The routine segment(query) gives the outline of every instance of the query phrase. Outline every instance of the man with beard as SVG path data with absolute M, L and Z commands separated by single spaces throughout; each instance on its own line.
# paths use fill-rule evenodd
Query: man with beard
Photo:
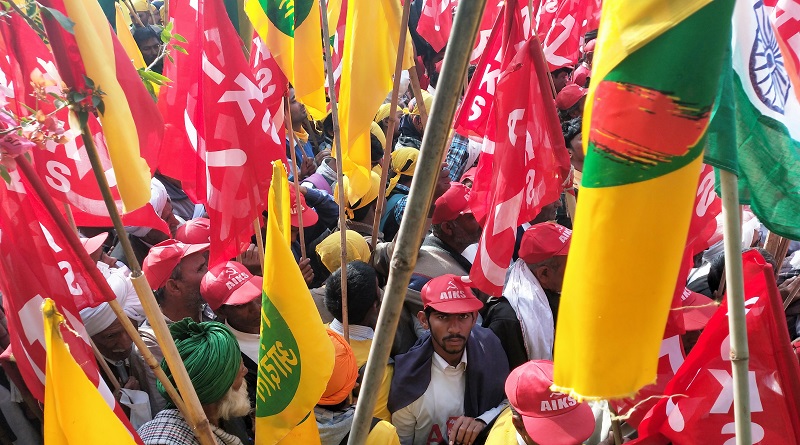
M 214 322 L 197 323 L 189 319 L 185 319 L 170 325 L 170 331 L 201 404 L 217 443 L 227 445 L 240 445 L 247 443 L 235 435 L 226 432 L 225 425 L 226 421 L 247 415 L 252 410 L 244 378 L 246 370 L 242 362 L 241 354 L 237 340 L 226 326 L 220 323 Z M 145 445 L 201 444 L 194 435 L 192 427 L 170 401 L 165 410 L 158 413 L 153 420 L 142 426 L 137 432 Z M 174 379 L 166 362 L 162 361 L 161 367 L 174 385 Z M 163 397 L 169 398 L 159 381 L 158 388 Z
M 430 280 L 422 290 L 423 311 L 418 312 L 419 322 L 431 333 L 406 353 L 395 357 L 395 371 L 387 405 L 392 415 L 392 421 L 403 445 L 430 445 L 444 443 L 470 445 L 483 443 L 488 432 L 487 427 L 507 405 L 504 392 L 504 383 L 509 373 L 507 361 L 500 342 L 492 332 L 476 325 L 477 312 L 484 305 L 473 294 L 463 278 L 448 274 Z
M 145 64 L 149 66 L 158 58 L 161 53 L 163 46 L 160 36 L 162 30 L 160 26 L 152 25 L 146 25 L 143 27 L 133 27 L 133 37 L 142 54 Z M 163 58 L 150 68 L 154 71 L 161 74 L 163 70 Z

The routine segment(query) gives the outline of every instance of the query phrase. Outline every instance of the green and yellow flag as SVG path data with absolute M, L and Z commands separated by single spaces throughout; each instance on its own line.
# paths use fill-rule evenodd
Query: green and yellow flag
M 265 43 L 288 80 L 294 87 L 297 100 L 304 104 L 314 118 L 320 119 L 326 115 L 326 104 L 324 86 L 323 46 L 318 0 L 245 0 L 245 11 L 256 31 Z
M 733 0 L 605 0 L 603 8 L 590 91 L 585 112 L 583 140 L 587 151 L 562 296 L 555 345 L 554 381 L 558 390 L 583 398 L 616 398 L 628 396 L 655 380 L 660 347 L 688 231 L 702 157 L 703 146 L 721 74 L 725 46 L 729 45 Z
M 135 440 L 103 398 L 98 389 L 89 379 L 70 353 L 59 331 L 59 325 L 64 322 L 64 318 L 56 309 L 55 303 L 48 297 L 43 306 L 46 353 L 46 370 L 44 416 L 44 440 L 49 445 L 88 444 L 136 444 Z
M 371 157 L 370 152 L 370 126 L 379 108 L 392 88 L 401 28 L 401 9 L 399 0 L 350 0 L 347 5 L 347 14 L 342 61 L 342 71 L 340 89 L 340 106 L 343 172 L 349 179 L 353 195 L 348 198 L 354 203 L 370 190 Z M 411 38 L 407 34 L 402 66 L 405 70 L 414 65 Z
M 326 387 L 334 367 L 334 350 L 307 286 L 290 249 L 290 235 L 291 229 L 289 211 L 290 206 L 287 174 L 281 162 L 276 160 L 273 164 L 273 175 L 269 193 L 267 228 L 266 232 L 263 283 L 261 335 L 257 384 L 256 411 L 256 436 L 258 445 L 273 445 L 280 441 L 296 427 L 309 418 L 314 419 L 313 408 L 319 401 Z

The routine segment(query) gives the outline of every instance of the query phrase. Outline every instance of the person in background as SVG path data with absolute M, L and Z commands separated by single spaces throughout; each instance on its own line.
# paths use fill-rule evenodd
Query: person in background
M 401 146 L 392 151 L 389 181 L 386 194 L 387 200 L 386 206 L 380 222 L 380 229 L 386 240 L 392 240 L 398 232 L 407 201 L 411 183 L 415 172 L 419 152 L 417 148 Z
M 132 34 L 137 45 L 147 66 L 152 66 L 152 70 L 160 74 L 163 72 L 163 59 L 159 60 L 155 65 L 152 65 L 161 54 L 163 47 L 163 43 L 160 36 L 162 30 L 160 26 L 146 23 L 144 27 L 134 27 Z M 150 15 L 145 13 L 148 17 Z
M 373 121 L 378 124 L 385 135 L 388 130 L 389 119 L 395 119 L 395 124 L 392 139 L 396 141 L 400 135 L 400 122 L 404 114 L 403 109 L 397 106 L 393 117 L 390 111 L 391 103 L 384 103 L 379 108 Z
M 415 102 L 411 109 L 409 114 L 403 116 L 400 120 L 400 134 L 396 141 L 395 150 L 400 147 L 410 147 L 419 149 L 421 146 L 424 130 L 420 108 Z M 426 112 L 430 113 L 434 97 L 425 91 L 421 91 Z
M 562 89 L 556 96 L 556 107 L 559 111 L 559 115 L 562 121 L 569 120 L 582 117 L 585 104 L 585 98 L 588 92 L 588 90 L 575 84 L 569 84 Z
M 323 284 L 319 287 L 311 289 L 311 294 L 317 308 L 324 323 L 329 323 L 333 321 L 334 317 L 328 310 L 324 302 L 327 291 L 326 284 L 329 277 L 337 270 L 341 267 L 341 232 L 333 232 L 317 245 L 316 252 L 319 260 L 325 269 L 327 273 L 324 278 Z M 363 236 L 351 230 L 346 230 L 347 256 L 347 262 L 357 261 L 368 262 L 371 254 L 369 247 Z M 315 271 L 315 277 L 318 275 Z

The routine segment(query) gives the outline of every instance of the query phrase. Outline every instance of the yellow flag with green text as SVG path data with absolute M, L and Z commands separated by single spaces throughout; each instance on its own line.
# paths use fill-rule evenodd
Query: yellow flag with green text
M 326 113 L 326 104 L 324 86 L 325 77 L 319 0 L 245 0 L 244 9 L 258 34 L 265 43 L 285 76 L 294 88 L 297 99 L 305 105 L 314 118 L 321 119 Z
M 275 445 L 308 417 L 314 418 L 313 408 L 319 401 L 332 374 L 334 363 L 334 349 L 299 268 L 290 248 L 290 206 L 287 173 L 281 161 L 275 161 L 269 195 L 264 264 L 261 333 L 257 382 L 256 413 L 256 445 Z M 302 443 L 319 443 L 319 436 L 314 440 Z
M 352 194 L 349 198 L 351 203 L 360 199 L 370 188 L 371 157 L 370 152 L 370 126 L 379 108 L 392 88 L 401 28 L 401 9 L 399 0 L 350 0 L 347 5 L 347 15 L 343 48 L 339 106 L 341 125 L 343 173 L 349 178 Z M 406 69 L 413 66 L 412 42 L 406 29 L 407 34 L 401 68 Z
M 70 353 L 59 331 L 59 325 L 64 322 L 64 317 L 57 312 L 54 301 L 47 298 L 43 306 L 46 353 L 46 366 L 44 412 L 44 440 L 47 445 L 74 445 L 136 444 L 135 440 L 103 398 L 96 387 L 89 379 Z

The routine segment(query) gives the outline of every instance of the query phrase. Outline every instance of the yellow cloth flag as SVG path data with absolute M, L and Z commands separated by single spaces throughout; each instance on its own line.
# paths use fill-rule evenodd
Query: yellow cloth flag
M 123 202 L 123 211 L 127 212 L 140 208 L 150 201 L 150 168 L 140 154 L 139 140 L 134 120 L 125 93 L 117 80 L 113 34 L 108 22 L 97 0 L 63 0 L 68 17 L 75 23 L 74 34 L 87 75 L 105 94 L 103 98 L 105 109 L 100 117 L 120 196 Z
M 320 17 L 319 2 L 314 0 L 245 0 L 244 9 L 254 28 L 269 49 L 285 76 L 294 88 L 297 99 L 307 107 L 310 114 L 316 119 L 322 119 L 326 113 L 326 105 L 324 83 L 323 47 Z
M 353 195 L 348 197 L 352 204 L 369 191 L 371 163 L 370 146 L 370 127 L 376 113 L 392 88 L 398 48 L 402 11 L 398 0 L 352 0 L 348 3 L 340 87 L 339 110 L 341 120 L 342 154 L 343 173 L 349 178 Z M 407 34 L 402 63 L 403 70 L 414 65 L 411 38 Z
M 64 317 L 57 312 L 54 301 L 47 298 L 43 305 L 45 340 L 47 350 L 44 413 L 44 441 L 49 445 L 82 444 L 80 445 L 132 444 L 136 443 L 128 430 L 120 421 L 70 353 L 59 331 L 59 325 L 64 322 Z
M 115 16 L 117 35 L 120 43 L 131 60 L 135 68 L 138 69 L 146 68 L 146 65 L 140 50 L 138 47 L 128 26 L 126 25 L 121 5 L 116 2 L 116 18 Z
M 290 235 L 291 229 L 289 211 L 290 206 L 287 174 L 282 162 L 275 160 L 269 194 L 263 281 L 261 336 L 256 402 L 256 435 L 257 445 L 274 445 L 286 437 L 308 416 L 314 420 L 313 409 L 324 392 L 333 370 L 334 362 L 334 350 L 310 293 L 290 248 Z M 293 441 L 290 443 L 312 443 L 307 441 Z M 306 434 L 304 429 L 294 434 Z

